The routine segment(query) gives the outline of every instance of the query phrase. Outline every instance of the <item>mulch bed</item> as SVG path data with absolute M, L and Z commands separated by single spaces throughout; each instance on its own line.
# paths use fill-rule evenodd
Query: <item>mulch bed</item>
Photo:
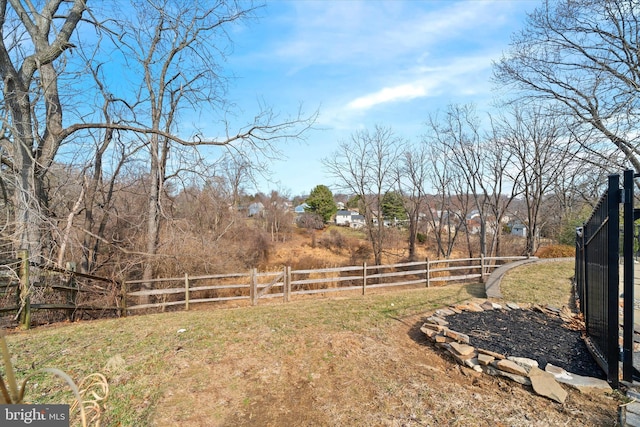
M 537 361 L 542 370 L 548 362 L 560 367 L 571 373 L 602 379 L 607 377 L 593 358 L 581 337 L 581 332 L 568 329 L 560 317 L 531 310 L 493 310 L 481 312 L 465 312 L 445 317 L 451 329 L 469 335 L 471 345 L 503 354 L 509 356 L 526 357 Z

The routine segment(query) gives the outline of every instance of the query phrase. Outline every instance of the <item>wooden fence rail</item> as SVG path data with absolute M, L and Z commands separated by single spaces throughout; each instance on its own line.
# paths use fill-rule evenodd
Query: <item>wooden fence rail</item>
M 13 279 L 0 282 L 0 314 L 5 322 L 12 311 L 25 328 L 31 325 L 31 310 L 66 313 L 66 319 L 74 320 L 76 313 L 89 313 L 97 311 L 123 316 L 141 310 L 155 308 L 182 307 L 188 311 L 193 304 L 245 300 L 256 306 L 261 299 L 281 298 L 285 302 L 290 302 L 292 295 L 308 295 L 350 291 L 365 294 L 368 289 L 408 286 L 420 286 L 429 287 L 435 284 L 476 279 L 481 280 L 495 268 L 507 262 L 523 259 L 527 257 L 481 257 L 475 258 L 429 260 L 383 265 L 366 265 L 318 269 L 306 269 L 294 270 L 288 266 L 279 271 L 271 272 L 258 272 L 256 268 L 244 273 L 201 275 L 185 275 L 181 277 L 120 281 L 78 273 L 69 269 L 48 268 L 42 267 L 37 272 L 40 282 L 29 280 L 29 272 L 25 276 L 13 274 Z M 33 300 L 33 296 L 51 292 L 55 291 L 61 295 L 56 298 Z
M 133 304 L 127 304 L 126 310 L 131 311 L 152 308 L 163 308 L 182 305 L 187 311 L 191 304 L 240 300 L 246 300 L 256 306 L 261 298 L 282 298 L 284 302 L 290 301 L 292 295 L 305 295 L 336 292 L 359 291 L 364 295 L 367 289 L 417 285 L 429 287 L 436 283 L 477 279 L 481 280 L 494 269 L 507 262 L 525 259 L 527 257 L 482 257 L 474 258 L 431 260 L 383 265 L 369 265 L 316 269 L 293 270 L 289 266 L 278 272 L 259 272 L 255 269 L 245 273 L 207 275 L 178 277 L 149 280 L 134 280 L 125 282 L 127 300 Z M 168 284 L 168 286 L 151 289 L 129 290 L 149 284 Z M 154 297 L 157 301 L 135 304 L 138 297 Z M 209 283 L 220 283 L 194 286 L 198 281 Z

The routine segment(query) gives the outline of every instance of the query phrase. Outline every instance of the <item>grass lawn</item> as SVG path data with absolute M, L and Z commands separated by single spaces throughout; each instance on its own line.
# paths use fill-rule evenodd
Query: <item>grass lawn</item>
M 507 272 L 500 283 L 500 289 L 504 300 L 508 301 L 533 303 L 544 306 L 549 305 L 560 308 L 564 306 L 570 306 L 571 288 L 571 279 L 574 275 L 574 261 L 546 261 L 541 263 L 526 264 Z
M 484 286 L 478 283 L 350 296 L 328 299 L 299 299 L 290 303 L 219 309 L 202 305 L 193 310 L 44 327 L 10 334 L 7 338 L 20 379 L 40 367 L 58 367 L 77 380 L 96 371 L 107 375 L 110 391 L 102 416 L 102 426 L 227 426 L 260 425 L 356 426 L 483 425 L 612 425 L 618 401 L 608 396 L 585 397 L 573 391 L 563 406 L 531 393 L 526 387 L 461 368 L 425 340 L 419 329 L 425 316 L 437 308 L 484 296 Z M 63 383 L 47 375 L 38 375 L 27 384 L 26 400 L 35 403 L 68 403 L 72 397 Z M 546 291 L 508 294 L 515 301 L 545 303 L 537 298 Z M 552 281 L 541 278 L 546 287 L 556 289 L 555 277 L 566 272 L 559 266 Z M 507 281 L 515 280 L 514 288 L 532 288 L 531 283 L 510 276 Z

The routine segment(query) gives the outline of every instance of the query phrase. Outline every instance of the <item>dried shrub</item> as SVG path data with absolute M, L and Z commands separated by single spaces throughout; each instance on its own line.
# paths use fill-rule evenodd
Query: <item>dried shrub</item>
M 539 248 L 535 255 L 540 258 L 554 258 L 575 257 L 575 247 L 567 245 L 555 244 L 557 245 L 552 245 L 546 246 Z
M 361 242 L 350 248 L 351 255 L 350 256 L 350 264 L 355 265 L 361 264 L 371 259 L 373 253 L 372 249 L 368 243 Z
M 349 246 L 349 242 L 347 238 L 341 233 L 338 230 L 332 229 L 329 232 L 324 234 L 318 241 L 318 245 L 332 251 L 341 252 Z
M 324 264 L 323 260 L 309 255 L 305 255 L 292 261 L 291 264 L 291 268 L 294 270 L 302 270 L 313 269 L 324 268 Z

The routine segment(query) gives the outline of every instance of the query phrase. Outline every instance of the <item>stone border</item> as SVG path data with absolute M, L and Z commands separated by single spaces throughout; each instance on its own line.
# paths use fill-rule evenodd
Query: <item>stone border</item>
M 575 314 L 565 307 L 558 309 L 550 306 L 544 307 L 536 305 L 509 303 L 502 305 L 485 299 L 482 303 L 470 302 L 436 310 L 434 314 L 428 317 L 420 329 L 430 341 L 450 355 L 460 364 L 476 371 L 495 376 L 505 377 L 524 385 L 532 386 L 534 392 L 560 403 L 564 403 L 568 393 L 558 383 L 565 384 L 582 392 L 593 390 L 611 391 L 610 385 L 604 380 L 572 374 L 561 368 L 548 363 L 544 371 L 539 368 L 537 361 L 524 357 L 510 357 L 484 349 L 472 346 L 468 335 L 449 329 L 446 317 L 466 311 L 475 312 L 480 312 L 492 310 L 511 310 L 532 309 L 551 315 L 559 316 L 565 323 L 579 322 Z

